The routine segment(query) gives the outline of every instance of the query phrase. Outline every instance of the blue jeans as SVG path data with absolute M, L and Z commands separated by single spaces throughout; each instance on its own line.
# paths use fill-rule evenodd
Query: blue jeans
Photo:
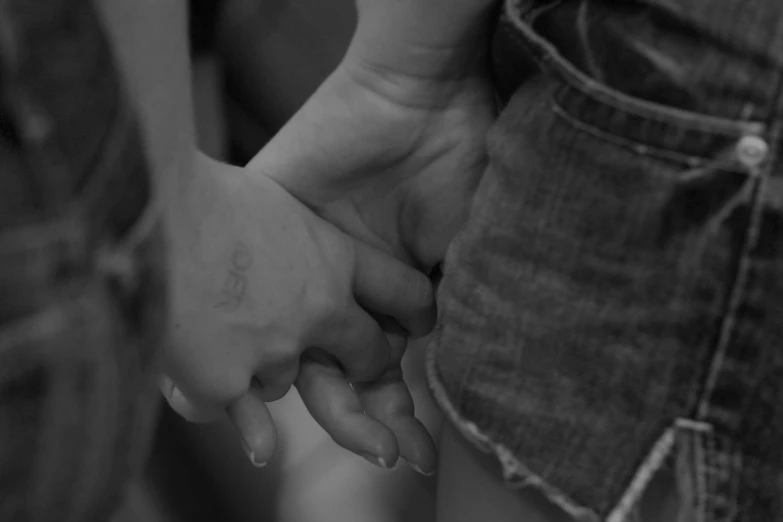
M 761 522 L 783 517 L 783 203 L 783 2 L 756 0 L 649 0 L 629 2 L 606 0 L 507 0 L 496 36 L 494 61 L 499 97 L 507 103 L 487 142 L 490 163 L 476 195 L 468 223 L 449 249 L 439 293 L 440 322 L 429 351 L 428 377 L 436 399 L 458 430 L 480 449 L 498 457 L 509 487 L 536 487 L 578 520 L 630 521 L 653 475 L 667 468 L 676 476 L 683 520 Z
M 126 482 L 143 465 L 155 421 L 157 389 L 150 370 L 163 338 L 166 315 L 165 253 L 151 198 L 152 184 L 140 133 L 91 0 L 0 0 L 0 279 L 0 521 L 106 522 L 121 502 Z

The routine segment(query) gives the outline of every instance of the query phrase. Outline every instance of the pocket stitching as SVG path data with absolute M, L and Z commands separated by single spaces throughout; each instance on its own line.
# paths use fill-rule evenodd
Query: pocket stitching
M 562 82 L 598 103 L 605 105 L 621 113 L 680 127 L 685 126 L 691 129 L 731 137 L 739 136 L 743 134 L 762 134 L 765 127 L 763 122 L 734 120 L 656 103 L 621 92 L 590 77 L 578 70 L 570 71 L 563 71 L 556 65 L 549 64 L 554 57 L 549 53 L 543 58 L 529 46 L 533 44 L 521 33 L 520 23 L 527 25 L 530 31 L 549 46 L 550 42 L 538 34 L 520 13 L 511 13 L 510 2 L 506 2 L 502 17 L 507 23 L 509 27 L 508 33 L 516 44 L 522 46 L 542 68 L 555 73 Z M 543 9 L 535 15 L 545 14 L 547 10 Z M 571 65 L 557 53 L 557 57 Z
M 602 130 L 573 116 L 558 104 L 554 99 L 549 99 L 549 105 L 553 112 L 578 131 L 584 132 L 596 138 L 631 151 L 640 156 L 649 156 L 680 164 L 684 164 L 691 168 L 702 166 L 713 160 L 699 156 L 682 154 L 675 151 L 663 149 L 646 144 L 624 138 Z

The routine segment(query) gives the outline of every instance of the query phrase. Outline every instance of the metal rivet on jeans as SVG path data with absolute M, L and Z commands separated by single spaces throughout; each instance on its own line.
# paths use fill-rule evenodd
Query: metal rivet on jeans
M 769 150 L 769 146 L 765 140 L 757 136 L 748 135 L 742 137 L 738 142 L 736 148 L 737 159 L 746 167 L 756 167 L 766 158 Z

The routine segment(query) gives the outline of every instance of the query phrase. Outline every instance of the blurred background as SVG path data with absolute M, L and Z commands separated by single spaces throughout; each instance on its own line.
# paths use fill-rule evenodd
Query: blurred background
M 189 425 L 163 406 L 156 441 L 144 477 L 133 485 L 120 520 L 154 522 L 421 522 L 434 520 L 434 479 L 418 475 L 401 462 L 394 471 L 381 470 L 338 447 L 310 417 L 295 391 L 270 406 L 281 434 L 278 455 L 263 469 L 255 469 L 247 460 L 232 427 L 226 422 L 208 426 Z M 305 101 L 339 62 L 351 38 L 356 19 L 354 0 L 191 0 L 191 37 L 196 118 L 201 149 L 212 157 L 244 165 Z M 405 362 L 406 379 L 413 390 L 419 415 L 437 438 L 441 418 L 428 394 L 423 371 L 424 340 L 410 347 Z

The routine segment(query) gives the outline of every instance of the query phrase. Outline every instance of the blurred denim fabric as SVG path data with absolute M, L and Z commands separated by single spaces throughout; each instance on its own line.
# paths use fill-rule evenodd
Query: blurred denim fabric
M 128 480 L 144 463 L 156 415 L 156 390 L 150 372 L 164 332 L 166 294 L 162 237 L 153 207 L 150 174 L 134 114 L 126 98 L 108 41 L 90 0 L 0 0 L 0 521 L 73 522 L 107 521 L 120 502 Z

